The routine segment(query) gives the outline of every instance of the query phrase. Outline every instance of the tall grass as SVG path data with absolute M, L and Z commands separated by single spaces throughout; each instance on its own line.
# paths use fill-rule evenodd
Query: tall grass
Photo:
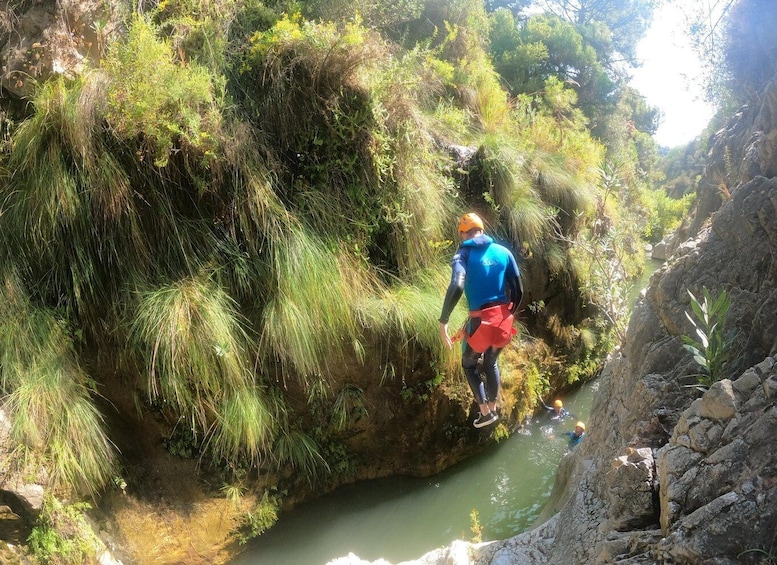
M 281 432 L 273 447 L 273 453 L 278 468 L 287 465 L 301 472 L 311 485 L 323 472 L 329 471 L 329 467 L 321 455 L 319 446 L 310 436 L 300 429 L 295 428 Z
M 75 348 L 66 324 L 54 316 L 51 311 L 31 306 L 14 277 L 6 277 L 2 295 L 4 305 L 0 312 L 0 380 L 5 397 L 2 405 L 10 416 L 12 434 L 31 464 L 42 454 L 51 479 L 55 485 L 93 494 L 113 477 L 117 468 L 116 451 L 106 434 L 103 418 L 92 402 L 92 381 L 79 364 Z
M 332 374 L 341 361 L 359 354 L 361 334 L 354 315 L 354 306 L 365 294 L 369 294 L 376 282 L 373 276 L 347 255 L 312 235 L 302 228 L 295 228 L 288 232 L 285 238 L 274 242 L 271 251 L 272 262 L 268 266 L 272 279 L 262 319 L 261 350 L 280 360 L 284 372 L 296 374 L 304 380 L 319 374 Z
M 543 201 L 547 204 L 557 209 L 559 221 L 565 234 L 570 233 L 575 225 L 580 225 L 576 218 L 580 215 L 590 215 L 594 208 L 595 202 L 595 185 L 590 183 L 581 175 L 577 175 L 570 171 L 560 156 L 536 152 L 529 165 L 538 191 Z
M 509 195 L 507 205 L 503 206 L 505 221 L 508 225 L 514 241 L 520 241 L 533 253 L 542 253 L 549 240 L 555 236 L 555 221 L 553 210 L 534 194 L 531 186 L 523 183 L 514 188 Z
M 527 168 L 528 156 L 512 147 L 499 137 L 493 136 L 486 139 L 478 154 L 480 166 L 489 191 L 489 198 L 502 217 L 510 231 L 513 241 L 526 243 L 531 249 L 542 250 L 548 240 L 554 237 L 555 222 L 552 207 L 542 199 L 533 178 Z
M 217 413 L 210 441 L 216 455 L 230 461 L 237 460 L 241 455 L 245 455 L 256 464 L 270 450 L 277 427 L 277 409 L 269 396 L 261 388 L 243 387 L 226 393 L 216 408 Z
M 187 415 L 193 428 L 203 430 L 209 429 L 213 412 L 224 395 L 246 388 L 253 380 L 246 358 L 246 334 L 233 301 L 204 274 L 199 276 L 144 290 L 139 290 L 136 305 L 130 310 L 126 324 L 129 329 L 128 350 L 139 354 L 147 360 L 147 392 L 151 399 L 168 402 L 183 414 Z
M 218 180 L 228 186 L 233 187 L 233 209 L 236 217 L 235 232 L 231 234 L 235 241 L 246 241 L 252 252 L 258 255 L 263 251 L 268 242 L 278 239 L 296 222 L 281 201 L 276 191 L 278 181 L 276 167 L 271 160 L 271 151 L 263 145 L 260 136 L 244 124 L 232 122 L 225 131 L 230 141 L 224 144 L 225 165 L 216 169 Z
M 377 335 L 377 348 L 387 354 L 393 347 L 407 354 L 410 359 L 415 357 L 414 348 L 418 347 L 422 350 L 431 352 L 438 365 L 449 371 L 457 371 L 457 347 L 452 354 L 446 349 L 440 340 L 438 319 L 440 314 L 445 290 L 449 282 L 450 273 L 436 268 L 414 274 L 413 279 L 404 282 L 398 281 L 393 285 L 382 288 L 380 293 L 370 296 L 364 296 L 358 303 L 358 315 L 362 325 L 371 329 Z M 466 316 L 466 308 L 462 306 L 455 310 L 451 317 L 450 327 L 457 327 L 463 323 Z
M 94 323 L 94 312 L 100 304 L 109 304 L 115 282 L 126 265 L 139 262 L 137 257 L 146 255 L 133 202 L 129 176 L 104 142 L 98 119 L 102 103 L 100 91 L 104 86 L 99 74 L 91 74 L 81 80 L 70 83 L 60 79 L 44 83 L 33 101 L 36 111 L 33 117 L 23 122 L 13 136 L 13 150 L 8 161 L 15 172 L 0 188 L 3 212 L 0 216 L 0 229 L 5 253 L 28 281 L 34 281 L 35 291 L 46 298 L 73 306 L 80 316 Z
M 84 145 L 83 140 L 90 136 L 81 129 L 76 110 L 77 106 L 78 89 L 68 89 L 62 81 L 52 81 L 44 84 L 36 99 L 36 111 L 33 117 L 23 122 L 15 133 L 13 141 L 13 151 L 9 159 L 9 167 L 15 171 L 3 191 L 3 217 L 4 237 L 23 239 L 26 245 L 20 245 L 20 251 L 26 251 L 25 259 L 32 260 L 45 249 L 48 242 L 57 238 L 63 229 L 74 222 L 86 204 L 79 189 L 77 175 L 73 174 L 82 160 L 71 158 L 72 154 Z
M 455 212 L 455 191 L 450 180 L 443 176 L 440 157 L 436 151 L 426 143 L 408 133 L 396 149 L 396 162 L 393 173 L 393 196 L 383 195 L 383 211 L 391 231 L 387 247 L 394 252 L 397 264 L 397 273 L 403 278 L 428 269 L 439 263 L 440 257 L 437 246 L 450 229 L 450 218 Z

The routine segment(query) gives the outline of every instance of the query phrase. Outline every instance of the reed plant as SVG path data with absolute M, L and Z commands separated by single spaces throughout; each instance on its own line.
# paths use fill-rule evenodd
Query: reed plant
M 476 77 L 477 93 L 474 107 L 478 120 L 479 128 L 487 135 L 492 135 L 505 131 L 506 126 L 510 125 L 512 105 L 508 95 L 500 82 L 499 75 L 494 69 L 490 59 L 482 56 L 482 59 L 473 61 L 467 63 L 472 76 Z
M 83 147 L 83 140 L 89 138 L 89 134 L 81 130 L 81 123 L 76 112 L 78 89 L 67 88 L 62 80 L 44 83 L 36 98 L 36 111 L 33 117 L 21 123 L 13 138 L 13 151 L 9 157 L 9 167 L 19 173 L 9 178 L 9 183 L 3 187 L 3 226 L 4 238 L 13 239 L 18 251 L 24 253 L 21 263 L 35 260 L 46 248 L 48 242 L 58 237 L 62 229 L 76 221 L 86 204 L 79 190 L 78 178 L 73 172 L 72 165 L 78 165 L 80 160 L 67 159 L 73 151 Z
M 504 219 L 514 242 L 521 241 L 521 249 L 528 255 L 543 253 L 549 240 L 554 236 L 556 224 L 554 210 L 536 196 L 531 185 L 522 181 L 509 195 L 508 205 L 502 207 Z

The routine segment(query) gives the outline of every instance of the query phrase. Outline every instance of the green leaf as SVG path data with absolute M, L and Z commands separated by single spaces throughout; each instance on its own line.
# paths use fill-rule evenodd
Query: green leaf
M 701 330 L 703 329 L 697 328 L 696 332 L 699 337 L 701 341 L 702 347 L 706 349 L 709 345 L 709 341 L 707 336 L 704 331 Z

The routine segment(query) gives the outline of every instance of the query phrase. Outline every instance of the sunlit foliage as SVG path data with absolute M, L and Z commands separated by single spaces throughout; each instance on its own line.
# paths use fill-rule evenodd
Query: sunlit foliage
M 103 62 L 75 80 L 58 79 L 42 84 L 31 104 L 31 115 L 15 128 L 4 147 L 0 192 L 4 304 L 0 312 L 3 392 L 14 420 L 14 435 L 29 453 L 40 450 L 57 482 L 93 493 L 110 481 L 117 457 L 94 400 L 107 370 L 119 372 L 137 389 L 140 415 L 162 419 L 183 436 L 187 454 L 237 473 L 248 468 L 278 472 L 293 470 L 309 485 L 334 473 L 355 473 L 357 462 L 342 440 L 356 421 L 369 425 L 371 392 L 354 380 L 363 366 L 378 367 L 374 382 L 419 380 L 427 401 L 458 383 L 458 355 L 442 347 L 437 320 L 456 240 L 455 217 L 472 208 L 484 215 L 491 233 L 514 248 L 528 279 L 559 285 L 569 301 L 544 319 L 541 307 L 526 314 L 527 326 L 542 332 L 569 362 L 568 379 L 591 378 L 613 329 L 598 293 L 606 281 L 586 270 L 585 244 L 607 242 L 623 223 L 638 225 L 631 214 L 644 178 L 637 171 L 652 163 L 649 144 L 626 128 L 600 122 L 598 132 L 621 135 L 616 152 L 590 133 L 593 112 L 583 111 L 585 92 L 608 93 L 614 89 L 595 50 L 571 24 L 553 16 L 536 16 L 521 28 L 503 12 L 489 15 L 477 0 L 405 2 L 390 6 L 319 1 L 298 10 L 290 3 L 166 1 L 128 22 L 128 34 L 107 47 Z M 516 377 L 533 370 L 517 350 L 505 357 L 517 391 L 544 386 L 544 376 Z M 275 522 L 276 500 L 267 501 L 245 523 L 254 535 Z M 651 113 L 626 96 L 617 116 L 648 123 Z M 607 158 L 617 162 L 620 184 L 599 175 Z M 659 215 L 651 230 L 670 229 L 669 212 Z M 466 313 L 461 307 L 451 321 L 460 324 Z

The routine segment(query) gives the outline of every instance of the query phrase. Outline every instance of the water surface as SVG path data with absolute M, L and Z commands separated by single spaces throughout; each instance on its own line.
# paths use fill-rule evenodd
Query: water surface
M 548 414 L 540 414 L 530 424 L 507 440 L 433 477 L 423 479 L 397 478 L 374 480 L 343 487 L 332 493 L 302 505 L 282 516 L 273 528 L 249 544 L 247 552 L 233 563 L 241 565 L 323 565 L 332 559 L 353 553 L 364 560 L 374 561 L 382 558 L 392 563 L 420 558 L 424 554 L 457 539 L 472 539 L 470 512 L 477 510 L 484 540 L 504 539 L 525 531 L 537 519 L 544 504 L 550 496 L 558 463 L 568 448 L 564 433 L 572 430 L 577 419 L 587 420 L 594 391 L 597 385 L 593 382 L 564 397 L 564 404 L 575 417 L 558 422 L 551 421 Z

